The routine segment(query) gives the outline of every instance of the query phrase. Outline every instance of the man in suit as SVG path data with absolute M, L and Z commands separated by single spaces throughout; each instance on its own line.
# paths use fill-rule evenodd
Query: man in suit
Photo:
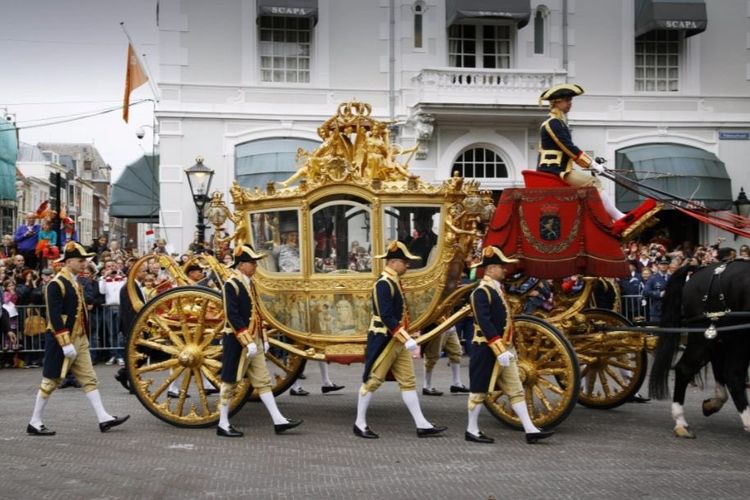
M 48 329 L 46 333 L 43 376 L 31 419 L 25 431 L 31 435 L 51 436 L 56 433 L 43 424 L 43 413 L 50 396 L 60 383 L 69 369 L 81 384 L 84 392 L 95 411 L 99 424 L 100 431 L 104 432 L 125 422 L 130 416 L 118 417 L 112 416 L 104 409 L 98 387 L 98 382 L 92 364 L 89 348 L 88 316 L 82 290 L 75 278 L 94 254 L 90 254 L 78 243 L 72 241 L 65 244 L 63 256 L 57 260 L 65 264 L 57 275 L 47 286 L 45 291 L 47 308 Z
M 512 343 L 512 320 L 501 282 L 505 278 L 506 270 L 505 265 L 515 263 L 519 260 L 507 258 L 498 246 L 489 246 L 483 250 L 482 261 L 472 267 L 485 267 L 485 274 L 477 288 L 472 292 L 470 300 L 475 324 L 475 332 L 470 353 L 470 393 L 468 401 L 468 425 L 464 436 L 467 441 L 481 443 L 493 443 L 494 439 L 483 434 L 478 428 L 478 417 L 489 390 L 489 384 L 496 361 L 501 367 L 498 382 L 503 391 L 509 398 L 511 406 L 523 425 L 528 444 L 550 437 L 554 432 L 539 430 L 532 422 L 527 409 L 523 387 L 519 375 L 515 353 Z
M 386 265 L 379 279 L 375 282 L 372 293 L 373 313 L 368 333 L 363 380 L 359 393 L 356 420 L 352 430 L 356 436 L 369 439 L 375 439 L 380 437 L 367 426 L 366 413 L 373 394 L 385 380 L 389 370 L 393 375 L 400 386 L 402 398 L 416 424 L 418 437 L 425 437 L 439 434 L 447 429 L 443 426 L 434 426 L 423 416 L 416 391 L 416 379 L 410 351 L 417 349 L 417 344 L 409 330 L 409 317 L 403 289 L 399 277 L 403 275 L 408 268 L 410 260 L 418 260 L 418 257 L 410 253 L 406 245 L 400 241 L 392 241 L 389 245 L 386 253 L 374 258 L 385 258 Z
M 657 261 L 657 272 L 652 274 L 646 283 L 644 287 L 642 295 L 649 299 L 650 309 L 649 321 L 653 323 L 659 323 L 662 311 L 662 299 L 665 293 L 667 283 L 669 276 L 668 271 L 671 260 L 668 256 L 661 256 Z
M 251 279 L 257 268 L 257 260 L 264 258 L 265 254 L 256 252 L 248 243 L 236 248 L 232 267 L 237 270 L 223 285 L 223 299 L 226 321 L 224 331 L 219 412 L 220 418 L 216 434 L 225 437 L 240 437 L 244 435 L 229 424 L 229 407 L 235 395 L 237 383 L 246 374 L 250 381 L 273 419 L 275 433 L 280 434 L 301 424 L 302 420 L 286 419 L 278 409 L 273 395 L 271 378 L 265 362 L 265 354 L 270 346 L 264 336 L 259 308 L 257 302 L 258 298 Z

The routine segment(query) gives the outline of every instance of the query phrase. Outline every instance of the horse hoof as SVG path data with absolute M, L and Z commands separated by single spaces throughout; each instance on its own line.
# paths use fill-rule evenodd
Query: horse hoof
M 704 417 L 708 417 L 719 411 L 722 406 L 716 403 L 715 399 L 705 399 L 702 404 L 702 410 Z
M 697 437 L 690 431 L 689 431 L 687 427 L 678 426 L 680 427 L 674 427 L 674 433 L 675 437 L 689 439 L 694 439 Z

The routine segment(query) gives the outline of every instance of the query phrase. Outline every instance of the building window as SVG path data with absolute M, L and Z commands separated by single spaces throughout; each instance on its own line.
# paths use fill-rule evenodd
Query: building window
M 508 173 L 507 166 L 503 160 L 498 154 L 491 150 L 483 147 L 478 147 L 469 149 L 460 154 L 453 164 L 452 173 L 457 173 L 465 178 L 508 178 Z
M 534 54 L 544 54 L 544 48 L 545 42 L 544 38 L 545 24 L 545 17 L 544 13 L 541 8 L 536 11 L 534 19 Z
M 636 38 L 635 47 L 635 91 L 674 92 L 679 91 L 679 80 L 681 41 L 681 33 L 677 30 L 654 30 Z
M 311 19 L 304 17 L 260 16 L 260 40 L 259 45 L 261 76 L 261 80 L 265 82 L 296 83 L 310 83 L 310 61 L 312 32 Z
M 449 64 L 453 67 L 502 68 L 511 68 L 512 43 L 511 38 L 511 27 L 507 25 L 488 25 L 480 26 L 459 24 L 450 26 L 449 31 Z
M 423 48 L 423 18 L 424 8 L 421 3 L 416 3 L 414 6 L 414 48 Z

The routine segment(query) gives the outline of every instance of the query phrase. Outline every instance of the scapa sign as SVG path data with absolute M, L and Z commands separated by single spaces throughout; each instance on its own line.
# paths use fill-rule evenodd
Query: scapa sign
M 272 15 L 285 15 L 298 16 L 302 17 L 311 15 L 312 9 L 308 9 L 296 7 L 280 7 L 272 6 L 268 8 L 268 12 Z
M 686 20 L 664 20 L 663 23 L 664 27 L 668 29 L 678 29 L 695 30 L 699 29 L 703 27 L 703 22 L 694 21 Z

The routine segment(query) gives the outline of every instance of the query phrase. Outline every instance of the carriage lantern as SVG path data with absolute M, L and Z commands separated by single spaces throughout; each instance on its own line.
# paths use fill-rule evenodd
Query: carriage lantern
M 744 191 L 744 188 L 741 187 L 741 189 L 737 199 L 733 203 L 737 210 L 738 215 L 745 217 L 750 216 L 750 201 L 747 197 Z
M 204 159 L 199 156 L 196 159 L 196 164 L 190 167 L 185 170 L 193 200 L 197 210 L 197 224 L 199 243 L 202 250 L 205 240 L 205 232 L 206 226 L 204 222 L 204 208 L 209 199 L 208 193 L 214 173 L 214 171 L 203 164 Z

